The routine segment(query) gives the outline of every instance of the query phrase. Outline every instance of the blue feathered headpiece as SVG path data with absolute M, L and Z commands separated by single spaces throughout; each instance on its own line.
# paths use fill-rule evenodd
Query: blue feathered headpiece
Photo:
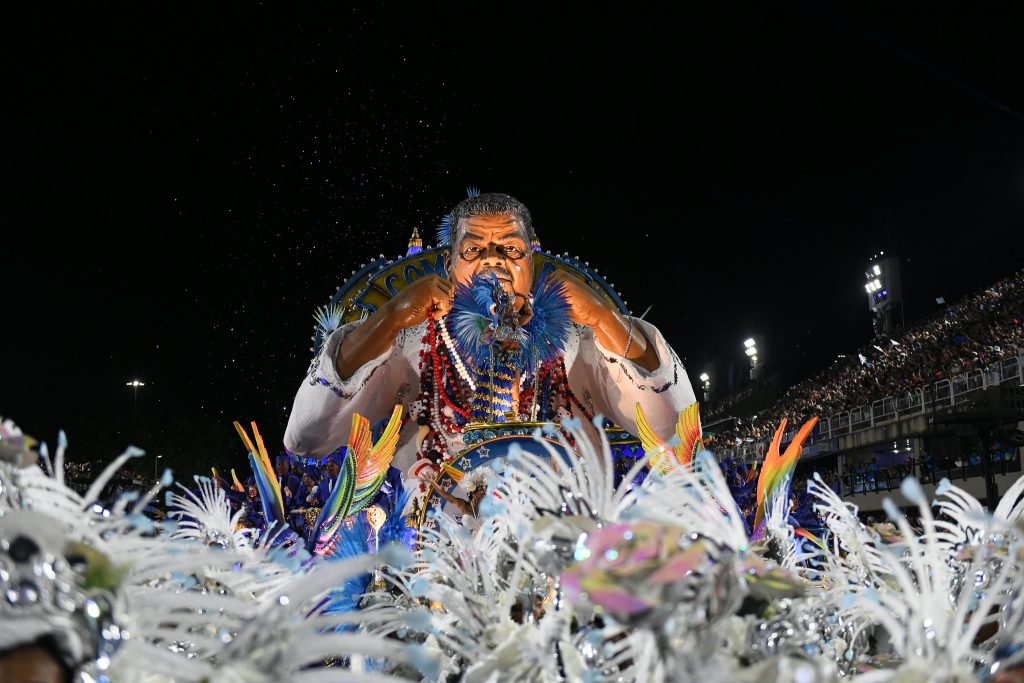
M 442 218 L 440 223 L 437 228 L 436 238 L 438 247 L 449 247 L 451 244 L 451 230 L 453 218 L 453 214 L 449 213 Z M 480 195 L 480 190 L 475 187 L 471 186 L 466 188 L 467 197 L 472 198 Z
M 450 247 L 450 232 L 453 215 L 450 213 L 443 217 L 437 228 L 436 240 L 439 247 Z

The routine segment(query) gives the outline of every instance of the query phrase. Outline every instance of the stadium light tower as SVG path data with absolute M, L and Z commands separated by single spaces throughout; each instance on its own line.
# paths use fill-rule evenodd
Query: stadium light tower
M 868 299 L 868 307 L 873 316 L 873 327 L 875 336 L 883 334 L 889 335 L 903 326 L 902 294 L 899 258 L 894 255 L 887 255 L 882 251 L 871 258 L 865 271 L 864 289 Z
M 750 379 L 755 380 L 760 379 L 763 365 L 763 344 L 759 336 L 754 336 L 746 339 L 743 343 L 745 355 L 750 359 Z
M 700 375 L 699 379 L 702 383 L 704 396 L 704 400 L 705 404 L 709 403 L 710 399 L 710 391 L 711 387 L 710 376 L 705 372 Z
M 132 380 L 128 382 L 127 381 L 126 386 L 133 388 L 133 403 L 134 409 L 137 409 L 137 403 L 138 389 L 145 386 L 145 383 L 137 379 Z

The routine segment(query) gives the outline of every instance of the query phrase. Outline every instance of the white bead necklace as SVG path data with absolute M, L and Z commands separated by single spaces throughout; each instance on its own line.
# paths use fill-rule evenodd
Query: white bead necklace
M 471 390 L 476 391 L 476 385 L 467 369 L 450 336 L 447 327 L 445 316 L 439 321 L 440 333 L 442 339 L 449 351 L 452 360 L 460 377 L 470 386 Z

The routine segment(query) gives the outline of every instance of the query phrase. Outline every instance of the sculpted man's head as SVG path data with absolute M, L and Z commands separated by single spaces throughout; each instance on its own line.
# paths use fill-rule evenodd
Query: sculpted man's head
M 467 284 L 474 275 L 490 272 L 497 276 L 504 289 L 528 297 L 532 287 L 533 265 L 531 245 L 532 224 L 529 212 L 523 204 L 509 195 L 498 193 L 486 193 L 464 200 L 452 211 L 450 267 L 449 271 L 454 282 Z

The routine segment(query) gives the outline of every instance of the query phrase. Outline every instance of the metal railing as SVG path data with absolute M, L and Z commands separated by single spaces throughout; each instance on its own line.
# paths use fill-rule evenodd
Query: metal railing
M 865 493 L 875 493 L 898 489 L 905 477 L 912 476 L 924 484 L 936 484 L 944 478 L 955 481 L 984 476 L 985 466 L 979 453 L 964 454 L 959 462 L 943 462 L 929 461 L 908 463 L 904 466 L 893 466 L 874 469 L 861 469 L 844 473 L 840 478 L 841 495 L 855 495 Z M 993 474 L 1000 475 L 1012 474 L 1021 471 L 1021 459 L 1017 448 L 1006 448 L 990 454 L 990 467 Z
M 970 395 L 993 386 L 1011 382 L 1024 386 L 1024 366 L 1021 355 L 997 361 L 984 369 L 958 375 L 950 379 L 943 379 L 928 386 L 911 390 L 902 395 L 879 399 L 868 405 L 860 406 L 844 412 L 820 418 L 804 445 L 810 445 L 820 439 L 827 439 L 854 434 L 916 414 L 925 414 L 941 408 L 954 406 Z M 731 459 L 744 461 L 760 459 L 767 449 L 771 439 L 764 439 L 718 450 L 715 455 L 719 461 Z M 794 437 L 800 425 L 796 425 L 784 433 L 782 443 L 788 443 Z

